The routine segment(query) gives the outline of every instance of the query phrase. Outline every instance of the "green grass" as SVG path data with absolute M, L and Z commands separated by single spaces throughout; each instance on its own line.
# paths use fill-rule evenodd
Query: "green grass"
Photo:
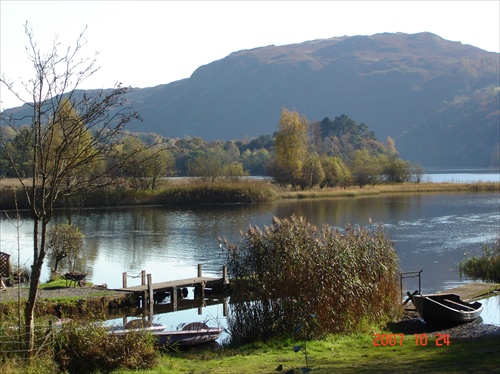
M 454 373 L 497 373 L 500 366 L 500 341 L 496 338 L 484 338 L 476 340 L 454 340 L 452 336 L 450 346 L 435 346 L 435 339 L 429 338 L 427 346 L 415 346 L 415 339 L 413 335 L 406 335 L 403 345 L 374 347 L 372 335 L 362 334 L 361 335 L 339 336 L 332 335 L 322 341 L 314 341 L 307 344 L 309 363 L 312 373 L 371 373 L 375 372 L 388 373 L 431 372 Z M 264 344 L 253 344 L 237 348 L 226 348 L 213 352 L 203 349 L 195 349 L 183 352 L 164 353 L 158 366 L 151 370 L 135 371 L 133 373 L 218 373 L 222 374 L 267 373 L 275 373 L 279 364 L 283 366 L 283 373 L 293 369 L 295 373 L 302 373 L 301 368 L 306 365 L 303 353 L 294 353 L 293 347 L 304 343 L 287 341 Z M 119 371 L 116 373 L 132 373 L 128 371 Z
M 65 279 L 59 278 L 55 278 L 57 279 L 51 280 L 45 283 L 41 283 L 39 286 L 39 289 L 50 289 L 60 288 L 64 288 L 68 287 L 66 285 L 67 281 Z
M 500 367 L 500 338 L 456 339 L 450 335 L 450 345 L 436 346 L 436 338 L 429 338 L 426 346 L 416 345 L 414 334 L 406 334 L 401 346 L 398 342 L 393 346 L 374 346 L 374 338 L 372 332 L 347 335 L 330 335 L 321 340 L 307 342 L 308 366 L 312 373 L 436 373 L 496 373 Z M 131 374 L 147 374 L 160 373 L 178 374 L 182 373 L 201 374 L 217 373 L 224 374 L 277 373 L 276 369 L 281 365 L 283 373 L 302 373 L 301 368 L 305 367 L 305 355 L 301 352 L 294 352 L 294 347 L 298 345 L 304 347 L 304 341 L 286 340 L 274 340 L 267 343 L 253 343 L 238 347 L 228 346 L 215 350 L 202 347 L 179 351 L 162 351 L 156 365 L 150 369 L 134 370 L 117 369 L 112 373 Z M 49 366 L 47 359 L 44 364 L 35 361 L 30 369 L 23 362 L 7 361 L 2 364 L 2 373 L 59 373 L 56 365 Z M 372 328 L 373 332 L 390 334 L 389 330 Z

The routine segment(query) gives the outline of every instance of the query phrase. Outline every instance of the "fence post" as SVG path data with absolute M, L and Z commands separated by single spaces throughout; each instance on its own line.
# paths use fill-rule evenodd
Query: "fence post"
M 202 277 L 202 265 L 200 264 L 198 264 L 198 277 Z
M 127 288 L 127 272 L 123 272 L 122 275 L 122 282 L 123 288 Z

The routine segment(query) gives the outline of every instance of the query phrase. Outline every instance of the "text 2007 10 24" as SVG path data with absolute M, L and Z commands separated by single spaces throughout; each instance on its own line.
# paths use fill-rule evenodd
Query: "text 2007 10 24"
M 405 339 L 405 335 L 401 333 L 402 334 L 381 334 L 375 333 L 373 341 L 373 346 L 377 347 L 384 346 L 402 346 Z M 443 334 L 437 333 L 435 343 L 436 346 L 449 346 L 451 343 L 449 334 Z M 428 342 L 428 335 L 424 333 L 422 334 L 414 334 L 415 346 L 427 346 Z

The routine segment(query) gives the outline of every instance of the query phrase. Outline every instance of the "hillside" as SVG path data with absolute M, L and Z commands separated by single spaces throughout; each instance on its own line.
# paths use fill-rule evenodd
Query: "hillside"
M 445 40 L 431 33 L 407 34 L 399 33 L 393 34 L 386 33 L 369 36 L 338 37 L 282 46 L 270 46 L 235 52 L 222 59 L 200 67 L 187 79 L 155 87 L 134 90 L 129 96 L 145 121 L 130 127 L 130 131 L 145 131 L 173 137 L 198 136 L 206 140 L 227 140 L 271 134 L 275 131 L 283 107 L 295 110 L 304 115 L 312 122 L 345 114 L 356 121 L 366 123 L 379 139 L 394 138 L 401 157 L 431 167 L 481 167 L 498 166 L 498 150 L 500 139 L 500 103 L 499 99 L 500 75 L 499 54 L 487 52 L 475 47 Z

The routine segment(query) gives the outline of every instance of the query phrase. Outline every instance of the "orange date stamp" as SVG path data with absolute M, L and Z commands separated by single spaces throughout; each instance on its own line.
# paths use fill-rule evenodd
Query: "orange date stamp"
M 381 334 L 375 333 L 372 343 L 374 347 L 387 346 L 403 346 L 405 339 L 405 334 Z M 449 334 L 445 334 L 437 333 L 436 335 L 435 346 L 449 346 L 451 343 Z M 422 334 L 414 334 L 414 338 L 415 346 L 428 346 L 428 335 L 424 333 Z M 414 340 L 410 338 L 411 342 Z

